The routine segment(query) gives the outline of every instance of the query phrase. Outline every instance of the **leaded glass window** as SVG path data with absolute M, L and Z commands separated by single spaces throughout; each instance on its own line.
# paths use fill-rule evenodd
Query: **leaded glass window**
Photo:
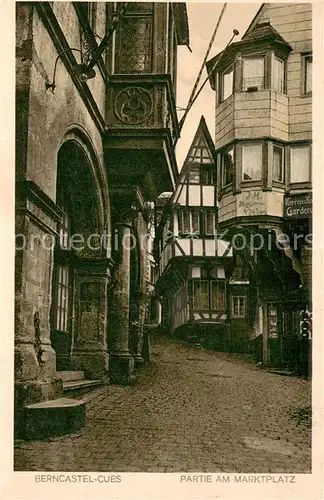
M 152 72 L 152 17 L 148 15 L 146 16 L 124 16 L 121 26 L 118 32 L 118 42 L 116 45 L 116 57 L 115 72 L 127 74 L 138 73 L 148 73 Z

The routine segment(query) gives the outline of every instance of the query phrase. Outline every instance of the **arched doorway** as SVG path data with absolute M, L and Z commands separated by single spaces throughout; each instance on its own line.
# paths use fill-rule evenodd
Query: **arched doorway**
M 89 377 L 108 369 L 108 357 L 106 345 L 107 288 L 108 282 L 107 263 L 107 251 L 102 240 L 105 224 L 102 201 L 104 194 L 100 191 L 90 156 L 83 144 L 76 139 L 65 140 L 58 153 L 57 162 L 57 193 L 56 202 L 62 212 L 62 217 L 55 246 L 52 285 L 51 326 L 51 341 L 56 354 L 56 367 L 58 371 L 76 369 L 86 371 Z

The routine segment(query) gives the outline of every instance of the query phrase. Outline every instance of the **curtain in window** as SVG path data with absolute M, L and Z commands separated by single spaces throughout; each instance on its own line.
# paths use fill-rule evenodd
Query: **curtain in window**
M 244 59 L 243 66 L 243 90 L 247 90 L 250 87 L 256 87 L 259 89 L 264 89 L 264 57 L 260 58 L 248 58 Z
M 290 183 L 302 182 L 306 182 L 310 180 L 310 146 L 300 146 L 298 147 L 291 147 L 291 154 L 290 177 Z
M 198 310 L 208 310 L 209 308 L 209 299 L 208 286 L 209 282 L 207 281 L 200 281 L 196 280 L 198 281 L 193 281 L 193 300 L 194 308 Z
M 191 213 L 192 225 L 192 234 L 199 234 L 200 232 L 200 214 L 197 212 L 193 212 Z
M 284 63 L 281 59 L 275 58 L 274 61 L 274 65 L 272 75 L 272 89 L 278 92 L 283 93 L 284 93 Z
M 273 148 L 273 179 L 276 181 L 283 182 L 283 150 L 281 147 L 275 146 Z
M 211 307 L 212 310 L 222 311 L 226 309 L 225 302 L 225 284 L 221 282 L 213 281 L 211 281 L 210 284 Z
M 222 97 L 222 101 L 226 100 L 233 92 L 233 67 L 224 73 L 223 74 L 223 80 L 222 84 L 223 88 Z
M 262 176 L 262 144 L 251 144 L 249 145 L 243 145 L 243 159 L 242 157 L 243 165 L 243 180 L 261 180 Z

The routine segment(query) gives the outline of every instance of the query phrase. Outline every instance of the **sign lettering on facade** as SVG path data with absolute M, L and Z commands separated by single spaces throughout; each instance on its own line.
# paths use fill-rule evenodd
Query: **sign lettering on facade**
M 312 193 L 306 193 L 298 195 L 290 196 L 286 196 L 284 200 L 284 219 L 303 219 L 312 217 Z

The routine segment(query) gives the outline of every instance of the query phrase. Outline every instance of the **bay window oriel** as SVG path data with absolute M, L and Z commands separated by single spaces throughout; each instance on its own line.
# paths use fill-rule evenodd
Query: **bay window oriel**
M 225 311 L 226 307 L 225 281 L 216 280 L 210 280 L 192 279 L 192 286 L 193 306 L 194 310 L 203 311 Z

